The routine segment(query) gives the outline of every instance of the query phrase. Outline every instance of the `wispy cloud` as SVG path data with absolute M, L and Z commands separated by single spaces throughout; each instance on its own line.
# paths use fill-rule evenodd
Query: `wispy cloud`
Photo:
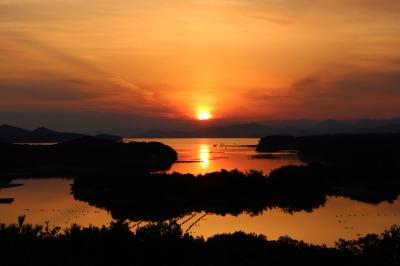
M 299 113 L 308 117 L 342 117 L 381 116 L 400 113 L 400 69 L 396 70 L 364 71 L 334 75 L 328 73 L 310 76 L 298 80 L 291 85 L 285 88 L 275 89 L 262 88 L 250 90 L 242 96 L 258 106 L 272 109 L 280 115 L 289 116 L 295 116 Z
M 61 101 L 63 102 L 92 99 L 105 96 L 105 92 L 90 90 L 90 84 L 83 80 L 61 79 L 56 79 L 54 78 L 42 79 L 7 80 L 0 80 L 0 95 L 2 101 L 16 101 L 20 100 L 41 101 L 45 100 L 52 101 Z
M 80 77 L 75 77 L 62 79 L 58 78 L 55 79 L 50 76 L 45 80 L 37 80 L 33 79 L 19 80 L 17 84 L 0 84 L 0 94 L 6 94 L 10 97 L 33 95 L 37 94 L 39 98 L 48 99 L 60 99 L 64 93 L 66 99 L 74 100 L 84 99 L 90 96 L 108 96 L 115 94 L 124 93 L 124 95 L 130 94 L 134 96 L 133 98 L 140 99 L 141 104 L 149 104 L 155 102 L 154 93 L 122 78 L 117 77 L 116 75 L 105 70 L 100 67 L 47 44 L 44 42 L 25 33 L 17 32 L 0 32 L 1 35 L 30 48 L 38 51 L 44 55 L 51 58 L 59 63 L 69 67 L 80 73 Z M 91 77 L 89 80 L 84 80 L 87 75 Z M 14 92 L 7 92 L 10 90 Z
M 113 77 L 109 79 L 115 84 L 121 87 L 129 90 L 134 93 L 135 93 L 140 96 L 141 96 L 147 100 L 153 102 L 155 101 L 154 96 L 154 92 L 144 89 L 139 86 L 128 81 L 120 78 Z
M 284 26 L 290 25 L 292 22 L 286 19 L 276 18 L 268 16 L 263 15 L 251 14 L 253 15 L 247 14 L 249 15 L 245 15 L 245 16 L 256 19 L 265 21 L 271 23 L 279 25 Z
M 0 35 L 7 37 L 26 46 L 37 50 L 43 54 L 52 58 L 64 64 L 66 64 L 84 71 L 90 72 L 97 75 L 104 76 L 110 75 L 106 71 L 75 56 L 69 54 L 43 42 L 38 39 L 33 37 L 28 34 L 20 32 L 0 32 Z

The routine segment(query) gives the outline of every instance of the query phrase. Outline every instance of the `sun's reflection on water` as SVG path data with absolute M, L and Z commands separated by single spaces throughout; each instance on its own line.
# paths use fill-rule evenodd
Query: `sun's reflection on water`
M 202 169 L 206 169 L 209 167 L 210 163 L 210 148 L 208 144 L 200 144 L 199 149 L 199 155 L 201 167 Z

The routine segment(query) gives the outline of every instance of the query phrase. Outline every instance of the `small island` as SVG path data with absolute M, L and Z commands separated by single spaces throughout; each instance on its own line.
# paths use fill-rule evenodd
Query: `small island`
M 127 219 L 137 221 L 160 221 L 175 218 L 195 212 L 202 212 L 223 215 L 230 214 L 235 216 L 245 212 L 255 216 L 270 208 L 280 208 L 289 213 L 300 211 L 305 211 L 309 212 L 324 205 L 328 196 L 341 196 L 367 203 L 392 202 L 400 195 L 400 178 L 393 174 L 390 179 L 379 178 L 373 173 L 364 172 L 363 176 L 352 176 L 353 173 L 361 174 L 365 170 L 356 168 L 350 173 L 342 172 L 337 169 L 320 164 L 311 164 L 303 166 L 286 166 L 272 171 L 268 176 L 257 171 L 241 172 L 237 170 L 228 171 L 224 170 L 217 172 L 200 175 L 173 173 L 145 173 L 125 175 L 103 175 L 75 177 L 72 186 L 72 193 L 76 199 L 87 202 L 92 205 L 108 210 L 115 219 Z
M 90 137 L 85 137 L 63 142 L 53 145 L 27 145 L 0 143 L 0 158 L 2 162 L 0 166 L 0 175 L 8 178 L 16 176 L 26 176 L 30 177 L 34 176 L 59 175 L 67 176 L 74 173 L 98 173 L 106 170 L 122 172 L 127 171 L 139 172 L 144 171 L 158 171 L 168 169 L 177 159 L 177 152 L 170 147 L 161 143 L 155 142 L 132 142 L 128 143 L 118 142 Z

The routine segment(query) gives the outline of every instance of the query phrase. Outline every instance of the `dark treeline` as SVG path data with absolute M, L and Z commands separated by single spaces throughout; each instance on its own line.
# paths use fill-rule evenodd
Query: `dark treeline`
M 6 177 L 2 177 L 4 178 L 0 178 L 0 189 L 1 189 L 8 186 L 9 184 L 12 180 L 12 178 Z
M 318 163 L 323 164 L 326 171 L 325 175 L 329 177 L 334 177 L 337 195 L 351 195 L 352 198 L 370 202 L 378 202 L 384 199 L 395 199 L 400 182 L 400 134 L 341 134 L 337 135 L 320 135 L 300 137 L 284 136 L 271 136 L 262 138 L 257 146 L 257 150 L 266 152 L 282 150 L 297 150 L 301 160 L 308 163 Z M 357 188 L 362 188 L 363 190 L 357 192 Z
M 382 165 L 387 166 L 400 165 L 400 134 L 340 134 L 336 135 L 321 135 L 298 137 L 280 135 L 264 137 L 259 142 L 256 150 L 266 152 L 285 150 L 297 150 L 301 159 L 308 162 L 322 162 L 332 164 L 361 164 L 363 165 L 372 164 L 376 166 Z
M 400 227 L 394 226 L 379 235 L 371 234 L 352 241 L 339 240 L 332 249 L 325 246 L 312 245 L 286 237 L 282 237 L 277 240 L 269 240 L 263 235 L 248 234 L 241 232 L 216 235 L 206 240 L 183 232 L 179 224 L 175 221 L 149 224 L 134 230 L 127 223 L 121 222 L 112 223 L 109 227 L 98 228 L 94 227 L 82 228 L 75 225 L 63 231 L 58 228 L 51 228 L 47 225 L 43 227 L 24 224 L 24 217 L 20 217 L 18 223 L 14 225 L 8 225 L 0 224 L 0 243 L 1 265 L 132 265 L 266 265 L 388 265 L 400 265 Z
M 90 176 L 75 177 L 72 187 L 72 192 L 75 198 L 110 211 L 113 217 L 119 219 L 144 220 L 157 221 L 179 216 L 193 212 L 203 211 L 222 215 L 229 214 L 237 215 L 244 212 L 254 215 L 261 213 L 265 209 L 278 207 L 290 212 L 305 210 L 310 211 L 323 205 L 326 201 L 328 196 L 344 196 L 352 199 L 370 203 L 377 203 L 383 201 L 393 202 L 400 194 L 399 177 L 391 179 L 378 179 L 374 181 L 372 177 L 356 182 L 350 178 L 343 178 L 348 173 L 337 172 L 337 169 L 320 164 L 312 164 L 305 166 L 288 166 L 272 171 L 268 176 L 256 171 L 251 171 L 244 173 L 236 170 L 215 172 L 202 175 L 183 174 L 147 173 L 124 175 L 110 174 Z
M 172 148 L 161 143 L 153 142 L 138 142 L 124 143 L 90 137 L 86 137 L 51 145 L 23 145 L 0 143 L 0 174 L 3 176 L 15 176 L 53 175 L 67 175 L 71 173 L 81 173 L 87 171 L 93 171 L 100 172 L 105 169 L 111 169 L 121 171 L 128 170 L 137 172 L 144 171 L 168 169 L 177 159 L 177 154 Z
M 11 178 L 0 178 L 0 192 L 1 190 L 1 189 L 9 187 L 12 180 Z M 0 204 L 9 204 L 13 202 L 15 200 L 12 198 L 1 198 L 0 196 Z

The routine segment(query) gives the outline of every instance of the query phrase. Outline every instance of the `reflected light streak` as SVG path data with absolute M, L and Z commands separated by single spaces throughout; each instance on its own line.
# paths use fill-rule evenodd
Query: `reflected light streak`
M 201 144 L 199 148 L 199 157 L 201 162 L 200 163 L 202 168 L 205 169 L 209 167 L 210 161 L 210 150 L 209 145 L 205 144 Z

